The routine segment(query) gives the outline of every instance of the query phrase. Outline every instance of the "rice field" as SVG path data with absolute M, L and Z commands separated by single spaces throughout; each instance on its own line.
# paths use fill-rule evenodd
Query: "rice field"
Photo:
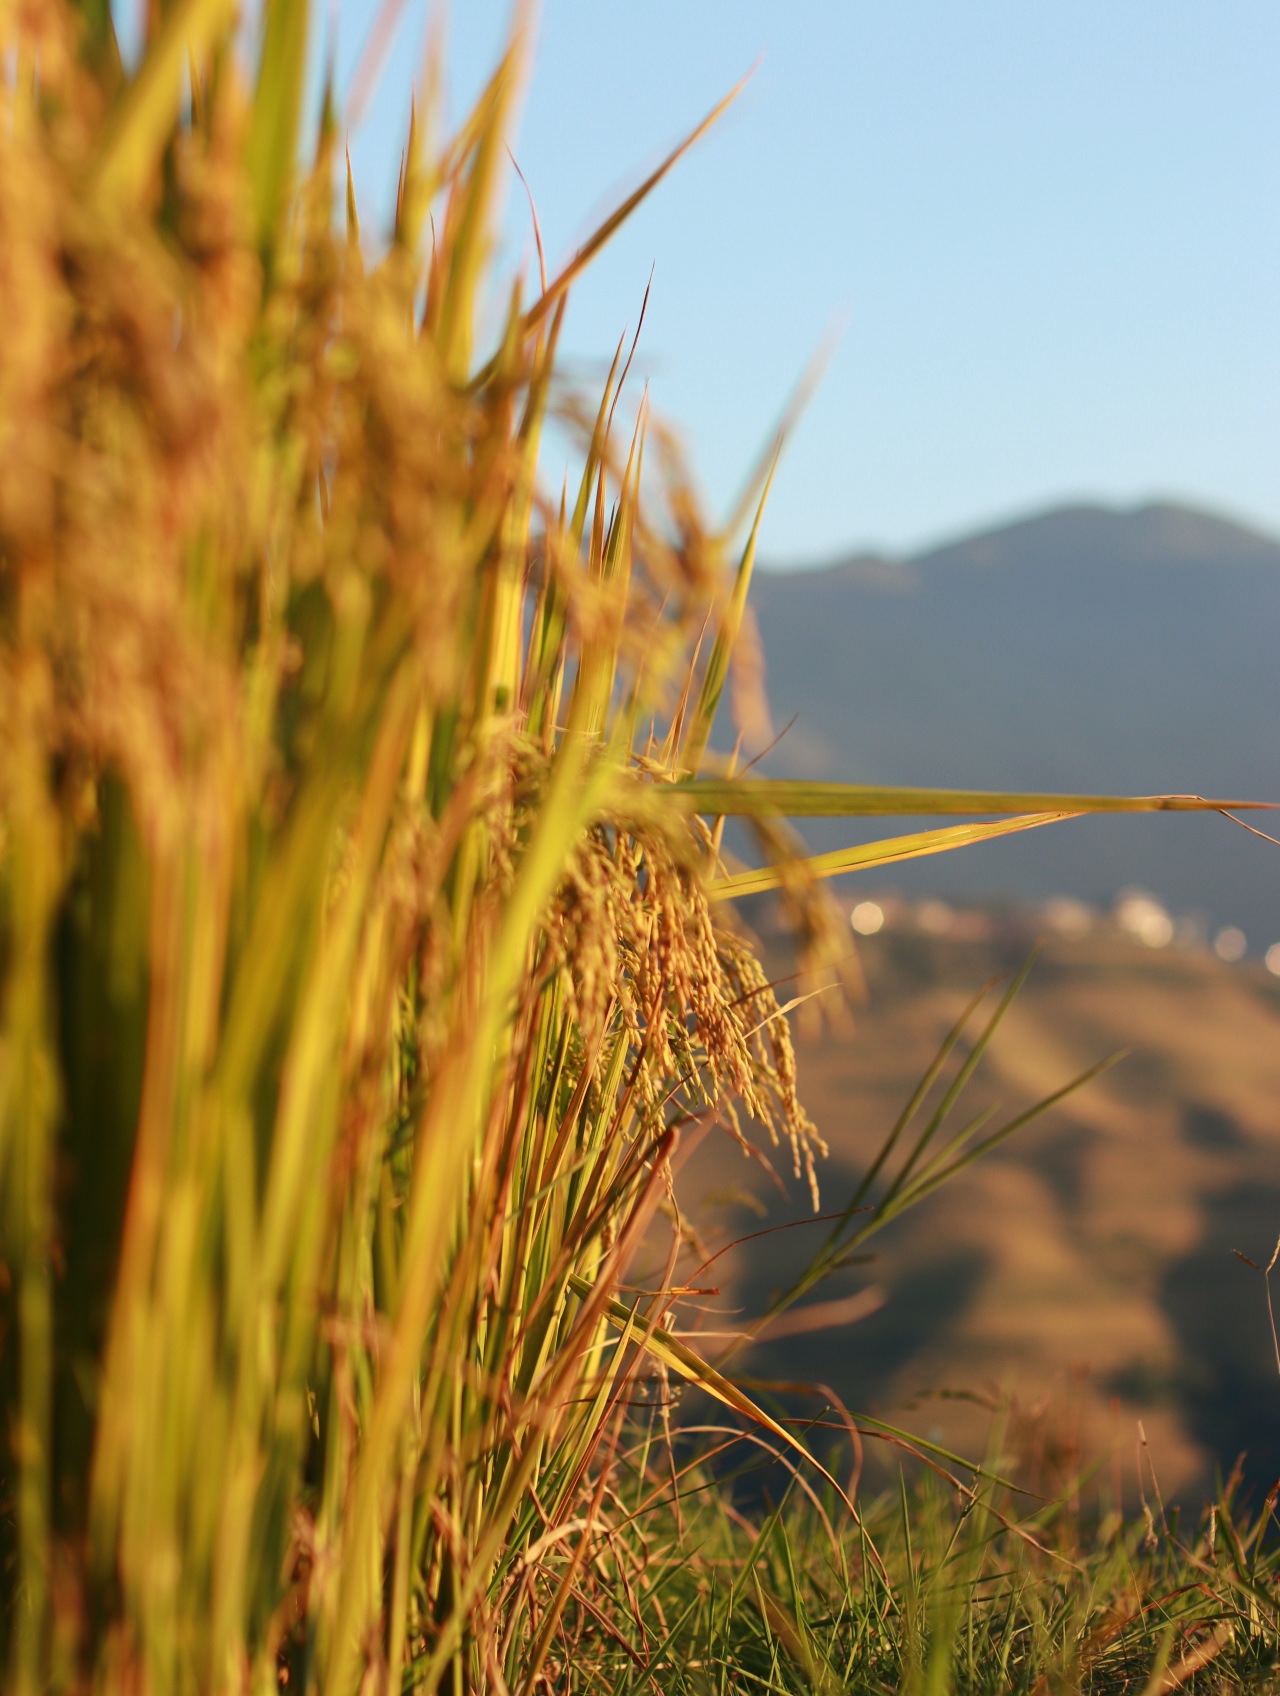
M 530 65 L 523 27 L 456 134 L 440 133 L 440 62 L 426 64 L 386 243 L 362 236 L 337 110 L 326 98 L 314 152 L 301 158 L 308 0 L 271 0 L 250 72 L 226 0 L 177 0 L 150 10 L 139 65 L 126 70 L 101 0 L 18 0 L 4 10 L 0 119 L 0 1252 L 6 1445 L 0 1559 L 7 1689 L 31 1691 L 511 1691 L 671 1682 L 654 1630 L 692 1679 L 716 1656 L 742 1682 L 884 1676 L 942 1689 L 959 1628 L 953 1589 L 924 1578 L 909 1541 L 880 1567 L 844 1485 L 794 1428 L 668 1328 L 674 1269 L 638 1290 L 629 1281 L 637 1243 L 672 1204 L 671 1160 L 697 1134 L 777 1147 L 819 1200 L 823 1146 L 797 1094 L 789 1014 L 838 1017 L 850 935 L 822 880 L 1088 811 L 1213 806 L 1194 798 L 999 795 L 766 782 L 743 770 L 763 718 L 746 606 L 760 513 L 782 442 L 767 444 L 741 512 L 716 527 L 632 370 L 635 332 L 622 338 L 602 393 L 575 393 L 555 358 L 569 290 L 612 233 L 716 118 L 718 107 L 561 268 L 504 278 L 492 258 L 513 105 Z M 859 1606 L 814 1659 L 821 1571 L 811 1560 L 791 1602 L 769 1601 L 793 1532 L 681 1507 L 682 1447 L 662 1409 L 679 1380 L 790 1459 L 833 1527 L 829 1547 Z M 995 1024 L 959 1025 L 942 1058 L 965 1055 L 941 1110 L 912 1111 L 791 1298 L 1017 1124 L 951 1121 Z M 1014 1643 L 977 1576 L 995 1508 L 970 1489 L 905 1509 L 902 1538 L 952 1539 L 979 1606 L 979 1661 Z M 1258 1550 L 1223 1518 L 1220 1594 L 1239 1644 L 1270 1644 L 1275 1626 Z M 808 858 L 785 821 L 812 815 L 986 817 Z M 805 952 L 796 991 L 773 986 L 734 904 L 768 888 L 780 891 Z M 1203 1651 L 1139 1603 L 1130 1639 L 1179 1666 Z M 571 477 L 547 488 L 540 446 L 552 418 L 579 443 Z M 1051 1603 L 1019 1576 L 1007 1617 L 1035 1634 Z M 1112 1530 L 1098 1581 L 1117 1594 L 1129 1534 Z M 727 817 L 753 833 L 750 864 L 725 848 Z M 735 715 L 745 753 L 712 733 Z M 895 1620 L 882 1657 L 871 1616 Z M 482 303 L 506 302 L 491 336 Z

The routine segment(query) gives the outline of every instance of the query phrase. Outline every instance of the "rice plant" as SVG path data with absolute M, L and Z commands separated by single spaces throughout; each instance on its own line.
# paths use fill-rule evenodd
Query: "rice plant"
M 629 1259 L 668 1191 L 672 1150 L 692 1128 L 774 1137 L 815 1184 L 819 1142 L 797 1098 L 788 1020 L 732 908 L 741 893 L 780 886 L 820 954 L 830 935 L 819 878 L 1101 808 L 1207 804 L 766 785 L 709 751 L 746 605 L 770 452 L 756 478 L 747 536 L 708 526 L 667 437 L 629 385 L 626 343 L 591 406 L 556 371 L 556 345 L 574 278 L 677 158 L 675 153 L 553 276 L 498 278 L 493 257 L 506 135 L 528 48 L 522 28 L 457 134 L 439 135 L 439 65 L 429 64 L 400 170 L 393 232 L 376 257 L 362 237 L 331 99 L 310 158 L 299 160 L 308 0 L 269 0 L 254 74 L 245 72 L 227 0 L 177 0 L 151 8 L 137 70 L 123 67 L 104 0 L 14 0 L 4 9 L 0 100 L 0 1255 L 4 1324 L 3 1636 L 12 1690 L 191 1691 L 534 1690 L 559 1677 L 618 1517 L 613 1482 L 642 1362 L 691 1377 L 792 1443 L 730 1380 L 663 1340 L 670 1284 L 621 1300 Z M 813 813 L 998 815 L 807 861 L 782 820 Z M 580 428 L 580 461 L 562 490 L 540 481 L 542 431 L 551 417 Z M 751 820 L 771 863 L 731 864 L 720 821 Z M 506 301 L 487 340 L 485 302 Z

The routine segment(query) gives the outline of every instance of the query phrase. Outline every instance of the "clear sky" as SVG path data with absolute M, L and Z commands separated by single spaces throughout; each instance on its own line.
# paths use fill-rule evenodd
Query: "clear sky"
M 516 145 L 552 256 L 566 254 L 592 221 L 756 62 L 756 75 L 732 112 L 643 209 L 576 293 L 565 340 L 575 356 L 599 358 L 634 319 L 652 265 L 655 283 L 639 359 L 660 408 L 682 427 L 712 509 L 726 505 L 798 374 L 834 319 L 844 324 L 838 350 L 790 450 L 768 514 L 765 550 L 774 560 L 815 560 L 864 543 L 901 549 L 1061 498 L 1182 496 L 1280 528 L 1280 7 L 1269 0 L 543 0 L 535 64 Z M 363 199 L 386 201 L 411 82 L 421 71 L 422 0 L 408 0 L 378 93 L 352 145 Z M 456 0 L 450 24 L 450 75 L 455 116 L 496 57 L 509 17 L 499 0 Z M 377 13 L 376 0 L 341 0 L 340 83 Z M 523 192 L 511 197 L 509 260 L 518 264 L 529 238 Z

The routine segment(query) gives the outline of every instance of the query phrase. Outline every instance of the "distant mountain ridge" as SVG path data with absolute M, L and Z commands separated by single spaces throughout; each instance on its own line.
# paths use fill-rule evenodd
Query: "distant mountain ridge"
M 1280 800 L 1280 540 L 1190 506 L 1156 503 L 1128 510 L 1081 504 L 1052 510 L 897 561 L 863 554 L 816 569 L 759 572 L 752 589 L 776 725 L 797 719 L 767 762 L 773 772 L 926 785 L 1197 793 Z M 1220 819 L 1166 817 L 1085 821 L 895 870 L 901 887 L 971 896 L 1003 893 L 1035 898 L 1061 892 L 1106 902 L 1122 884 L 1143 884 L 1181 911 L 1201 911 L 1211 923 L 1239 923 L 1256 949 L 1280 938 L 1280 850 Z M 818 825 L 809 834 L 823 848 L 849 836 L 839 827 Z

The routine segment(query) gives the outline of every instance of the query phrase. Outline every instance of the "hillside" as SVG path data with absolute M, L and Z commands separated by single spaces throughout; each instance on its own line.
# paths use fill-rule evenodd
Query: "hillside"
M 917 784 L 1218 794 L 1280 799 L 1280 542 L 1209 514 L 1167 504 L 1126 511 L 1086 505 L 1053 511 L 902 561 L 860 556 L 822 569 L 759 573 L 753 588 L 775 725 L 797 719 L 767 763 L 774 772 Z M 901 870 L 901 887 L 971 895 L 1003 892 L 1038 899 L 1060 891 L 1103 902 L 1129 883 L 1149 887 L 1176 910 L 1243 927 L 1255 952 L 1280 938 L 1280 851 L 1223 820 L 1197 817 L 1085 821 Z M 841 832 L 818 824 L 811 832 L 817 846 L 834 846 Z
M 1263 1490 L 1280 1472 L 1280 1390 L 1262 1282 L 1232 1251 L 1266 1262 L 1280 1231 L 1280 986 L 1259 964 L 1225 965 L 1202 947 L 1151 951 L 1104 923 L 1082 937 L 1049 936 L 1027 984 L 971 1085 L 958 1123 L 998 1101 L 1001 1121 L 1105 1057 L 1127 1049 L 1127 1059 L 985 1159 L 875 1242 L 875 1261 L 843 1273 L 809 1299 L 820 1302 L 868 1291 L 859 1319 L 792 1335 L 755 1350 L 750 1370 L 775 1378 L 828 1384 L 850 1407 L 882 1414 L 969 1454 L 982 1450 L 991 1392 L 1015 1392 L 1023 1409 L 1045 1403 L 1090 1454 L 1117 1445 L 1117 1464 L 1132 1495 L 1137 1422 L 1142 1419 L 1164 1493 L 1194 1496 L 1246 1451 L 1248 1478 Z M 949 938 L 929 934 L 905 905 L 897 922 L 861 944 L 871 994 L 851 1033 L 800 1047 L 800 1091 L 832 1150 L 821 1176 L 823 1209 L 840 1208 L 966 1000 L 993 974 L 1018 965 L 1045 928 L 1035 915 L 960 915 Z M 807 1194 L 778 1160 L 789 1193 L 784 1201 L 759 1168 L 712 1139 L 699 1146 L 681 1180 L 682 1205 L 710 1252 L 744 1234 L 808 1216 Z M 801 1226 L 748 1242 L 715 1263 L 722 1319 L 699 1310 L 688 1323 L 715 1332 L 763 1310 L 773 1289 L 808 1259 L 816 1233 Z

